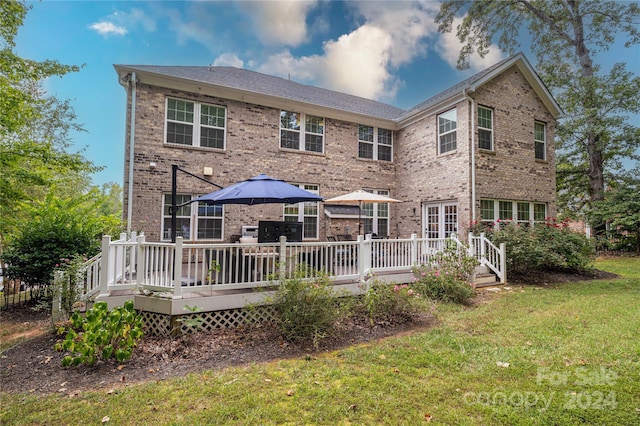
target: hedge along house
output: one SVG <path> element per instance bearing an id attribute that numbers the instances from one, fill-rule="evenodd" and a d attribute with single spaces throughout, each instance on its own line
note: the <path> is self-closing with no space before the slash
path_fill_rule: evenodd
<path id="1" fill-rule="evenodd" d="M 404 201 L 396 204 L 364 204 L 364 232 L 393 237 L 407 237 L 412 234 L 425 238 L 442 238 L 465 230 L 471 220 L 512 219 L 522 223 L 534 223 L 556 214 L 554 129 L 561 110 L 523 54 L 515 54 L 406 111 L 390 105 L 247 70 L 227 67 L 115 65 L 120 81 L 127 91 L 127 141 L 125 151 L 124 208 L 130 230 L 143 230 L 148 241 L 170 241 L 172 164 L 223 187 L 262 173 L 296 184 L 327 199 L 361 188 Z M 211 207 L 188 205 L 179 210 L 177 232 L 188 242 L 229 242 L 243 234 L 243 227 L 256 226 L 260 220 L 287 220 L 303 222 L 303 241 L 322 241 L 331 236 L 357 233 L 358 209 L 341 210 L 318 202 L 295 205 L 230 205 Z M 177 175 L 178 204 L 216 189 L 186 174 Z"/>

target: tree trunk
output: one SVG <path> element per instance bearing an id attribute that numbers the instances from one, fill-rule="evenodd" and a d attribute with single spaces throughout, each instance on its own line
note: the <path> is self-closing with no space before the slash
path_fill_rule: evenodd
<path id="1" fill-rule="evenodd" d="M 588 128 L 586 137 L 587 141 L 588 163 L 589 192 L 591 203 L 604 199 L 604 166 L 602 150 L 599 147 L 600 136 L 595 130 L 598 118 L 589 112 L 587 118 L 588 124 Z M 584 34 L 584 27 L 581 12 L 579 9 L 579 1 L 571 0 L 568 3 L 573 16 L 573 23 L 575 52 L 580 62 L 582 76 L 586 81 L 586 91 L 584 97 L 584 105 L 585 109 L 590 110 L 595 101 L 595 88 L 593 66 L 589 50 L 585 45 Z"/>

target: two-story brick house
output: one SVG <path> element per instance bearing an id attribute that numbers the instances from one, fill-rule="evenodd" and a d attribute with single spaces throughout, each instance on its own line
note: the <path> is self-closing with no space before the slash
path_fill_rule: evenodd
<path id="1" fill-rule="evenodd" d="M 561 110 L 522 53 L 517 54 L 475 75 L 408 110 L 243 69 L 218 67 L 115 65 L 120 81 L 127 90 L 127 127 L 124 192 L 125 215 L 133 230 L 144 230 L 148 240 L 168 240 L 170 235 L 170 196 L 172 184 L 171 164 L 224 187 L 263 172 L 329 198 L 361 188 L 403 200 L 396 204 L 364 204 L 365 230 L 383 236 L 447 237 L 451 232 L 462 232 L 471 220 L 511 219 L 532 224 L 556 213 L 554 131 Z M 357 232 L 357 218 L 333 213 L 322 202 L 296 205 L 265 205 L 185 206 L 178 211 L 178 232 L 189 241 L 229 241 L 232 235 L 239 235 L 243 225 L 257 225 L 259 220 L 290 220 L 304 222 L 304 240 L 323 240 L 329 235 Z M 178 174 L 178 204 L 216 189 L 186 174 Z"/>

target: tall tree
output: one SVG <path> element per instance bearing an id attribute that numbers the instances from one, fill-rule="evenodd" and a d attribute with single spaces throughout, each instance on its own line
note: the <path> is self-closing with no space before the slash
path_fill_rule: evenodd
<path id="1" fill-rule="evenodd" d="M 49 60 L 39 62 L 21 58 L 14 52 L 16 35 L 25 18 L 28 8 L 25 3 L 13 0 L 1 0 L 0 5 L 0 215 L 3 219 L 0 223 L 0 249 L 5 235 L 12 230 L 16 220 L 24 210 L 20 205 L 43 196 L 51 186 L 57 183 L 71 180 L 75 182 L 74 189 L 79 192 L 88 189 L 88 174 L 97 169 L 79 153 L 68 153 L 70 131 L 83 130 L 75 121 L 76 117 L 68 101 L 62 101 L 45 93 L 40 86 L 45 78 L 62 75 L 80 70 L 77 66 L 65 65 Z"/>
<path id="2" fill-rule="evenodd" d="M 457 36 L 463 45 L 459 54 L 458 69 L 468 68 L 471 54 L 486 55 L 495 38 L 499 47 L 510 54 L 519 46 L 520 31 L 527 31 L 532 40 L 531 49 L 536 57 L 538 70 L 541 76 L 565 111 L 565 116 L 558 125 L 558 183 L 561 204 L 577 210 L 594 207 L 597 202 L 603 199 L 607 179 L 620 170 L 622 158 L 637 158 L 635 153 L 640 144 L 640 131 L 629 123 L 628 115 L 640 113 L 640 78 L 627 71 L 624 63 L 617 64 L 606 74 L 595 61 L 599 52 L 608 50 L 618 37 L 626 37 L 626 48 L 640 41 L 640 9 L 635 2 L 580 0 L 449 0 L 444 2 L 436 19 L 440 32 L 451 32 L 457 21 Z"/>

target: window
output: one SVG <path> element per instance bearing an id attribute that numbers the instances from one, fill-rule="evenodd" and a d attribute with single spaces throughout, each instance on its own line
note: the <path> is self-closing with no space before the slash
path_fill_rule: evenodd
<path id="1" fill-rule="evenodd" d="M 424 205 L 424 222 L 426 226 L 424 234 L 425 238 L 448 238 L 452 234 L 457 233 L 458 228 L 457 217 L 457 204 L 453 203 L 435 203 L 435 204 Z"/>
<path id="2" fill-rule="evenodd" d="M 546 125 L 541 122 L 535 122 L 534 127 L 535 159 L 546 160 Z"/>
<path id="3" fill-rule="evenodd" d="M 285 221 L 296 222 L 303 222 L 303 239 L 317 239 L 319 234 L 319 215 L 318 202 L 301 202 L 303 203 L 289 204 L 285 204 L 283 217 Z M 311 184 L 292 184 L 315 194 L 319 194 L 319 186 Z"/>
<path id="4" fill-rule="evenodd" d="M 513 211 L 513 202 L 511 201 L 506 201 L 500 200 L 498 203 L 499 208 L 498 209 L 498 218 L 502 221 L 508 220 L 512 220 L 514 216 Z"/>
<path id="5" fill-rule="evenodd" d="M 375 233 L 378 237 L 387 237 L 389 234 L 389 203 L 362 203 L 362 212 L 364 229 L 364 233 L 367 234 Z M 389 190 L 382 190 L 364 189 L 368 192 L 386 196 L 389 196 Z"/>
<path id="6" fill-rule="evenodd" d="M 205 203 L 198 203 L 196 208 L 196 204 L 187 204 L 181 207 L 177 210 L 176 237 L 182 237 L 186 240 L 222 240 L 223 236 L 223 206 L 219 205 L 209 205 Z M 172 206 L 171 194 L 164 194 L 163 201 L 163 225 L 162 240 L 171 240 L 171 204 Z M 183 204 L 196 197 L 186 194 L 177 194 L 177 205 Z"/>
<path id="7" fill-rule="evenodd" d="M 166 107 L 166 143 L 194 146 L 219 149 L 225 149 L 226 108 L 218 106 L 210 105 L 172 98 L 167 98 Z"/>
<path id="8" fill-rule="evenodd" d="M 530 224 L 530 203 L 526 202 L 517 202 L 517 218 L 516 216 L 517 223 L 522 224 Z"/>
<path id="9" fill-rule="evenodd" d="M 455 108 L 438 116 L 438 127 L 439 149 L 439 153 L 442 154 L 451 151 L 456 150 L 457 146 L 456 134 L 457 124 L 457 113 Z"/>
<path id="10" fill-rule="evenodd" d="M 483 107 L 478 107 L 478 132 L 479 148 L 492 151 L 493 149 L 493 112 L 491 109 Z"/>
<path id="11" fill-rule="evenodd" d="M 280 144 L 281 148 L 322 153 L 324 148 L 324 118 L 287 111 L 280 111 Z"/>
<path id="12" fill-rule="evenodd" d="M 546 220 L 546 203 L 533 203 L 525 201 L 517 201 L 481 199 L 480 204 L 481 221 L 486 224 L 489 225 L 498 220 L 503 221 L 515 220 L 519 224 L 524 225 L 542 223 Z"/>
<path id="13" fill-rule="evenodd" d="M 480 202 L 480 214 L 481 222 L 488 224 L 493 224 L 495 216 L 495 211 L 494 200 L 486 200 L 482 199 Z"/>
<path id="14" fill-rule="evenodd" d="M 534 203 L 533 206 L 533 215 L 534 223 L 544 223 L 546 219 L 547 216 L 546 211 L 546 204 L 540 203 Z"/>
<path id="15" fill-rule="evenodd" d="M 392 161 L 392 131 L 388 129 L 376 128 L 372 126 L 359 125 L 358 133 L 359 145 L 359 158 L 373 159 L 385 161 Z"/>

